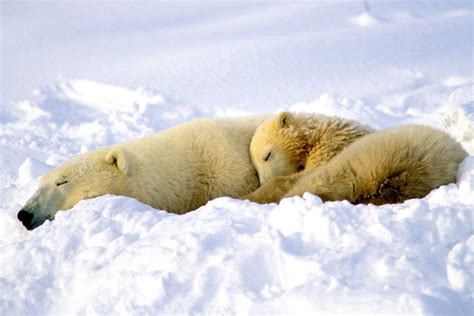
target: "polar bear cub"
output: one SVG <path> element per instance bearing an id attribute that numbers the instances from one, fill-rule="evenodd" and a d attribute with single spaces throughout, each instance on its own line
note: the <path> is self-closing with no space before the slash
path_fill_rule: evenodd
<path id="1" fill-rule="evenodd" d="M 264 184 L 271 178 L 293 174 L 305 170 L 311 170 L 325 164 L 346 147 L 358 138 L 374 131 L 371 127 L 362 125 L 356 121 L 337 117 L 304 113 L 294 114 L 283 112 L 278 115 L 265 121 L 257 130 L 251 141 L 250 150 L 251 159 L 258 172 L 260 183 Z"/>
<path id="2" fill-rule="evenodd" d="M 461 145 L 444 132 L 427 126 L 408 125 L 371 133 L 367 132 L 364 136 L 358 137 L 346 147 L 316 166 L 297 173 L 299 166 L 303 160 L 282 159 L 278 157 L 296 157 L 300 146 L 295 133 L 283 133 L 284 129 L 298 129 L 292 126 L 293 116 L 288 113 L 283 113 L 273 118 L 270 118 L 257 129 L 250 147 L 252 160 L 265 184 L 254 192 L 243 197 L 261 203 L 277 202 L 286 197 L 301 195 L 307 191 L 320 196 L 324 201 L 347 200 L 353 203 L 375 204 L 398 203 L 413 198 L 420 198 L 439 186 L 455 182 L 458 167 L 467 155 Z M 332 143 L 331 138 L 315 134 L 312 147 L 324 139 L 324 143 Z M 287 136 L 283 142 L 280 138 L 284 135 L 294 135 L 294 141 Z M 261 156 L 262 149 L 272 154 Z M 271 161 L 273 153 L 278 153 L 275 155 L 276 163 Z M 302 155 L 308 160 L 312 155 Z M 340 133 L 344 135 L 344 129 Z"/>

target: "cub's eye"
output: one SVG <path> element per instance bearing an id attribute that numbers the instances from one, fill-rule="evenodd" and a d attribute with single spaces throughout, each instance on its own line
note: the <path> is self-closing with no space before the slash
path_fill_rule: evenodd
<path id="1" fill-rule="evenodd" d="M 68 180 L 64 179 L 60 180 L 59 179 L 56 183 L 57 186 L 60 186 L 64 184 L 68 183 Z"/>
<path id="2" fill-rule="evenodd" d="M 265 156 L 263 160 L 265 161 L 269 161 L 268 160 L 270 157 L 272 153 L 270 152 L 272 151 L 269 151 L 266 156 Z"/>

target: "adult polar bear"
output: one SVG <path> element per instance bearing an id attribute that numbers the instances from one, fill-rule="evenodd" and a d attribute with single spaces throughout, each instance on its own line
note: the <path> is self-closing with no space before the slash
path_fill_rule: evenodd
<path id="1" fill-rule="evenodd" d="M 57 211 L 71 208 L 82 199 L 87 199 L 106 194 L 129 196 L 157 208 L 180 214 L 193 210 L 210 200 L 222 196 L 238 197 L 255 190 L 259 185 L 259 179 L 250 159 L 249 145 L 256 128 L 268 117 L 263 115 L 234 118 L 210 118 L 200 119 L 179 125 L 152 136 L 145 137 L 123 144 L 102 148 L 80 155 L 44 175 L 41 180 L 38 190 L 18 213 L 18 219 L 29 229 L 34 229 L 48 219 L 53 219 Z"/>

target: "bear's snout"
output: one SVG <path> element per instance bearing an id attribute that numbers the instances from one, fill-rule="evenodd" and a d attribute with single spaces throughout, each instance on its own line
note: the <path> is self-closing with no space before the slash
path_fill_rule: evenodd
<path id="1" fill-rule="evenodd" d="M 34 216 L 33 214 L 23 209 L 19 211 L 17 215 L 18 220 L 21 221 L 24 226 L 29 230 L 30 230 L 34 228 L 32 224 Z"/>

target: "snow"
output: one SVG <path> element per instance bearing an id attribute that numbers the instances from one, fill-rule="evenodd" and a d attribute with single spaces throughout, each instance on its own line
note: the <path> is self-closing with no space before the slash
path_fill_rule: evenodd
<path id="1" fill-rule="evenodd" d="M 1 26 L 0 231 L 0 315 L 83 314 L 305 314 L 421 314 L 472 315 L 474 294 L 474 158 L 473 9 L 471 1 L 419 1 L 413 2 L 369 1 L 371 12 L 365 12 L 363 2 L 225 2 L 221 3 L 89 2 L 75 3 L 1 2 Z M 471 155 L 460 165 L 457 182 L 434 190 L 426 197 L 394 205 L 352 205 L 345 201 L 324 203 L 312 194 L 286 199 L 278 204 L 261 205 L 226 197 L 219 198 L 188 214 L 177 215 L 158 210 L 129 198 L 108 195 L 78 203 L 72 210 L 57 213 L 55 220 L 28 232 L 16 218 L 16 213 L 37 188 L 40 175 L 81 152 L 155 133 L 189 120 L 205 116 L 231 116 L 284 110 L 299 111 L 349 117 L 380 129 L 410 123 L 427 124 L 448 131 Z"/>
<path id="2" fill-rule="evenodd" d="M 448 114 L 443 118 L 443 123 L 446 129 L 457 141 L 461 142 L 469 153 L 474 154 L 474 142 L 470 141 L 470 140 L 474 139 L 474 126 L 472 123 L 474 120 L 474 85 L 464 85 L 457 89 L 450 95 L 449 100 Z"/>

